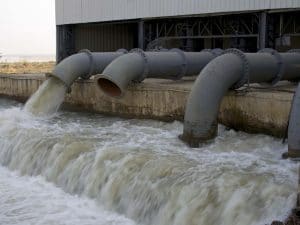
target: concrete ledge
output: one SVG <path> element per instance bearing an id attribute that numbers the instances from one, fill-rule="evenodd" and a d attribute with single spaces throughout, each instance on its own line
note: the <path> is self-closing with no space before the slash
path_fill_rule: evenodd
<path id="1" fill-rule="evenodd" d="M 131 86 L 123 99 L 115 99 L 105 96 L 96 86 L 95 80 L 93 78 L 87 81 L 81 80 L 76 81 L 72 87 L 72 92 L 66 96 L 64 105 L 78 110 L 89 111 L 112 115 L 134 118 L 149 118 L 167 121 L 178 120 L 183 120 L 186 102 L 190 91 L 193 84 L 194 78 L 189 78 L 179 81 L 175 81 L 155 79 L 147 79 L 143 83 Z M 263 133 L 273 135 L 279 137 L 283 137 L 286 131 L 291 104 L 295 88 L 295 85 L 287 82 L 269 89 L 262 88 L 260 85 L 252 85 L 247 90 L 231 91 L 223 100 L 219 116 L 219 120 L 222 124 L 235 129 L 253 133 Z M 20 101 L 24 101 L 37 90 L 39 86 L 45 79 L 44 74 L 36 74 L 32 75 L 0 75 L 0 95 L 16 99 Z"/>

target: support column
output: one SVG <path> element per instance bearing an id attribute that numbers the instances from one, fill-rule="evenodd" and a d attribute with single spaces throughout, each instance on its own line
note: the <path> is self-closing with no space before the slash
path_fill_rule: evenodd
<path id="1" fill-rule="evenodd" d="M 265 12 L 261 12 L 259 18 L 259 49 L 261 49 L 266 48 L 267 36 L 267 13 Z"/>
<path id="2" fill-rule="evenodd" d="M 56 62 L 58 63 L 64 59 L 65 58 L 75 53 L 75 42 L 74 33 L 72 25 L 61 25 L 56 27 Z"/>
<path id="3" fill-rule="evenodd" d="M 144 20 L 143 22 L 142 20 L 138 22 L 138 46 L 139 48 L 144 50 L 145 45 L 144 40 Z"/>
<path id="4" fill-rule="evenodd" d="M 194 46 L 193 45 L 193 39 L 187 39 L 186 42 L 186 51 L 193 51 Z M 190 27 L 188 23 L 186 24 L 188 24 L 186 35 L 189 36 L 193 36 L 193 31 L 191 25 Z"/>

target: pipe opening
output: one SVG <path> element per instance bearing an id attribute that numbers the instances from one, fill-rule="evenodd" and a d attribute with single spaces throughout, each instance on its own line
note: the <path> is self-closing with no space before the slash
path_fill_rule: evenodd
<path id="1" fill-rule="evenodd" d="M 112 97 L 120 97 L 122 96 L 122 92 L 120 88 L 113 82 L 105 78 L 99 78 L 97 81 L 98 85 L 103 92 L 108 95 Z"/>

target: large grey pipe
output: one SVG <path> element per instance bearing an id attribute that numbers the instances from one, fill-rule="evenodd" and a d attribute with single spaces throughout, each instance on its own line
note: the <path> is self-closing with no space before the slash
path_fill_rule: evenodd
<path id="1" fill-rule="evenodd" d="M 169 51 L 153 52 L 144 52 L 141 50 L 135 50 L 130 53 L 120 57 L 107 66 L 101 75 L 96 78 L 98 86 L 103 92 L 112 97 L 122 97 L 124 94 L 130 82 L 135 81 L 140 82 L 146 78 L 155 78 L 178 79 L 182 78 L 183 76 L 196 75 L 204 68 L 206 64 L 221 53 L 223 51 L 219 49 L 213 50 L 207 50 L 200 52 L 184 52 L 178 49 L 174 49 Z"/>
<path id="2" fill-rule="evenodd" d="M 238 88 L 247 83 L 252 83 L 269 82 L 274 84 L 280 80 L 291 80 L 300 78 L 300 54 L 292 53 L 278 53 L 274 50 L 267 49 L 259 53 L 244 53 L 236 49 L 230 49 L 223 55 L 218 57 L 209 63 L 202 71 L 196 80 L 189 96 L 185 113 L 183 134 L 179 137 L 184 141 L 193 147 L 198 147 L 200 143 L 208 141 L 214 138 L 217 133 L 217 118 L 221 102 L 223 97 L 230 88 Z"/>
<path id="3" fill-rule="evenodd" d="M 102 72 L 106 66 L 119 56 L 123 55 L 127 51 L 122 49 L 114 52 L 93 53 L 87 50 L 83 50 L 76 54 L 70 56 L 66 58 L 58 64 L 50 74 L 46 74 L 49 76 L 54 76 L 60 80 L 69 88 L 76 79 L 80 77 L 84 79 L 88 79 L 92 75 L 94 75 Z"/>
<path id="4" fill-rule="evenodd" d="M 291 110 L 290 115 L 288 131 L 288 153 L 283 156 L 287 157 L 296 158 L 300 158 L 300 82 L 294 96 Z"/>

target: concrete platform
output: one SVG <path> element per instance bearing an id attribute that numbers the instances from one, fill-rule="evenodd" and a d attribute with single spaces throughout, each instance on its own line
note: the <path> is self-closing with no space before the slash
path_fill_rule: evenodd
<path id="1" fill-rule="evenodd" d="M 186 102 L 195 78 L 191 77 L 180 81 L 175 81 L 155 79 L 147 79 L 143 83 L 130 86 L 124 98 L 119 99 L 115 99 L 105 96 L 96 86 L 95 80 L 93 78 L 87 81 L 81 80 L 76 81 L 72 87 L 72 92 L 66 96 L 64 106 L 79 110 L 96 112 L 106 114 L 132 118 L 147 118 L 167 121 L 178 120 L 183 120 Z M 248 88 L 244 88 L 237 91 L 232 91 L 227 94 L 222 103 L 219 115 L 219 119 L 220 123 L 232 128 L 252 133 L 264 133 L 279 137 L 284 137 L 287 128 L 289 113 L 294 92 L 296 86 L 288 82 L 283 82 L 275 87 L 266 88 L 259 85 L 252 85 Z M 38 87 L 45 79 L 44 74 L 29 74 L 27 75 L 0 75 L 0 95 L 12 98 L 21 101 L 25 101 L 30 95 L 36 91 Z"/>

